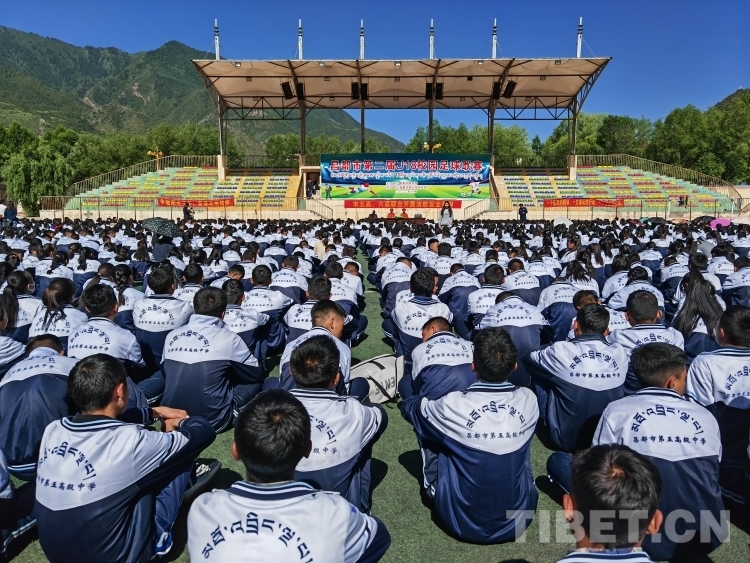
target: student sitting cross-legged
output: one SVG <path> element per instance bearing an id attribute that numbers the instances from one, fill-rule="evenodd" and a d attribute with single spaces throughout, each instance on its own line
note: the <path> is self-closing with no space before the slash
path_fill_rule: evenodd
<path id="1" fill-rule="evenodd" d="M 195 312 L 186 325 L 170 332 L 165 340 L 163 369 L 166 383 L 162 404 L 186 410 L 209 420 L 217 433 L 230 428 L 239 411 L 260 391 L 265 376 L 260 369 L 257 360 L 239 335 L 229 329 L 223 321 L 226 313 L 227 295 L 222 289 L 207 287 L 196 293 L 194 299 Z"/>
<path id="2" fill-rule="evenodd" d="M 571 525 L 577 548 L 557 563 L 594 563 L 612 561 L 623 563 L 651 563 L 651 558 L 640 549 L 646 536 L 657 532 L 665 517 L 657 507 L 662 488 L 662 480 L 656 467 L 645 457 L 622 445 L 596 446 L 578 453 L 573 457 L 570 493 L 563 497 L 564 516 Z"/>
<path id="3" fill-rule="evenodd" d="M 189 486 L 202 487 L 218 471 L 219 463 L 193 469 L 195 458 L 216 439 L 212 426 L 202 417 L 188 417 L 184 411 L 162 407 L 126 410 L 129 394 L 125 369 L 116 359 L 105 354 L 96 354 L 80 361 L 70 374 L 68 385 L 70 396 L 80 409 L 81 413 L 51 423 L 46 429 L 41 442 L 36 482 L 36 515 L 40 544 L 50 562 L 95 562 L 112 561 L 145 562 L 157 555 L 165 555 L 172 546 L 171 529 Z M 165 432 L 154 432 L 143 426 L 160 417 Z"/>
<path id="4" fill-rule="evenodd" d="M 372 447 L 386 429 L 387 415 L 380 405 L 363 404 L 357 398 L 340 396 L 333 391 L 341 377 L 339 370 L 339 351 L 332 339 L 324 335 L 318 335 L 304 341 L 291 354 L 290 369 L 297 386 L 290 392 L 301 401 L 310 415 L 313 447 L 311 454 L 301 460 L 295 473 L 296 479 L 316 484 L 321 489 L 340 493 L 343 497 L 364 512 L 369 512 L 371 507 L 370 490 L 370 471 Z"/>
<path id="5" fill-rule="evenodd" d="M 667 525 L 659 529 L 660 536 L 647 536 L 643 549 L 656 560 L 683 560 L 704 556 L 715 549 L 725 538 L 719 525 L 716 530 L 704 526 L 709 517 L 719 524 L 724 509 L 719 486 L 719 464 L 721 445 L 718 423 L 706 408 L 684 398 L 688 358 L 684 351 L 673 345 L 655 341 L 638 347 L 633 351 L 630 363 L 641 388 L 637 393 L 614 402 L 605 409 L 593 440 L 594 445 L 617 444 L 626 445 L 648 458 L 659 470 L 663 483 L 659 508 L 667 518 Z M 566 491 L 570 490 L 570 455 L 556 451 L 548 461 L 549 477 Z M 681 515 L 672 521 L 670 514 Z"/>
<path id="6" fill-rule="evenodd" d="M 417 396 L 402 402 L 402 415 L 413 425 L 420 447 L 433 455 L 426 458 L 431 462 L 423 468 L 425 493 L 434 500 L 434 507 L 438 517 L 450 532 L 462 540 L 484 544 L 498 543 L 516 540 L 530 523 L 537 505 L 538 496 L 530 463 L 530 446 L 539 413 L 536 398 L 531 390 L 514 386 L 506 381 L 516 365 L 517 352 L 508 333 L 501 328 L 488 328 L 479 332 L 474 341 L 473 365 L 478 381 L 462 392 L 452 392 L 437 400 Z"/>
<path id="7" fill-rule="evenodd" d="M 373 563 L 380 560 L 390 546 L 390 535 L 381 521 L 359 511 L 337 493 L 321 491 L 295 479 L 295 469 L 312 451 L 310 415 L 300 401 L 286 391 L 276 389 L 263 392 L 241 412 L 235 425 L 232 455 L 245 465 L 246 477 L 226 490 L 216 490 L 198 497 L 192 505 L 188 517 L 188 550 L 192 561 L 231 562 L 245 557 L 257 561 L 280 563 L 296 563 L 312 561 L 346 563 Z"/>
<path id="8" fill-rule="evenodd" d="M 541 414 L 549 427 L 552 441 L 558 449 L 571 453 L 580 448 L 588 446 L 601 414 L 609 403 L 624 396 L 624 385 L 628 364 L 628 357 L 623 347 L 606 341 L 610 316 L 602 305 L 590 304 L 579 309 L 574 324 L 575 338 L 571 341 L 557 342 L 541 351 L 534 351 L 521 357 L 522 365 L 531 378 L 538 396 Z"/>

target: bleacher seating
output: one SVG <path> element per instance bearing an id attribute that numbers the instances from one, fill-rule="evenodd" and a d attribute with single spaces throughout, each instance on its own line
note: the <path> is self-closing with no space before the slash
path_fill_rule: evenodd
<path id="1" fill-rule="evenodd" d="M 576 181 L 570 181 L 566 169 L 558 168 L 512 168 L 496 169 L 495 175 L 500 197 L 508 197 L 514 206 L 523 203 L 529 208 L 542 206 L 542 200 L 550 198 L 580 198 L 584 197 L 608 199 L 617 198 L 625 199 L 626 207 L 638 207 L 642 202 L 663 202 L 668 198 L 675 207 L 681 197 L 688 197 L 691 207 L 709 210 L 720 201 L 721 206 L 726 205 L 726 198 L 708 188 L 682 180 L 627 167 L 593 166 L 578 166 Z M 501 186 L 505 186 L 505 194 Z"/>
<path id="2" fill-rule="evenodd" d="M 296 171 L 254 171 L 246 170 L 232 171 L 224 181 L 219 181 L 216 167 L 183 167 L 170 168 L 133 177 L 87 192 L 80 197 L 70 200 L 66 206 L 68 210 L 91 210 L 105 208 L 117 208 L 130 210 L 151 209 L 158 197 L 198 200 L 228 198 L 234 198 L 236 207 L 242 207 L 249 210 L 266 209 L 295 209 L 299 178 Z"/>

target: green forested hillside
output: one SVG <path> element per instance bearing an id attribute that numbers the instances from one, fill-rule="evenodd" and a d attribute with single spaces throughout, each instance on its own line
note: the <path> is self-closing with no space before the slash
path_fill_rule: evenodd
<path id="1" fill-rule="evenodd" d="M 16 121 L 38 133 L 62 125 L 83 132 L 108 132 L 117 131 L 144 132 L 161 123 L 174 125 L 216 123 L 214 108 L 190 60 L 207 55 L 174 40 L 152 51 L 130 54 L 115 48 L 78 47 L 53 39 L 0 26 L 0 125 Z M 359 123 L 342 110 L 326 111 L 312 111 L 308 118 L 308 133 L 312 135 L 334 135 L 345 141 L 359 139 Z M 298 131 L 298 122 L 261 121 L 233 125 L 237 140 L 249 152 L 263 152 L 262 145 L 271 135 Z M 368 130 L 368 136 L 393 150 L 402 150 L 403 144 L 385 134 Z"/>

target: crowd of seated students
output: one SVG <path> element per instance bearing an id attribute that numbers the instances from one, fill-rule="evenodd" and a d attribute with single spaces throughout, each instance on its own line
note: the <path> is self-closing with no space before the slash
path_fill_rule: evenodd
<path id="1" fill-rule="evenodd" d="M 398 387 L 401 414 L 413 427 L 423 462 L 423 493 L 443 527 L 460 540 L 484 545 L 516 540 L 533 520 L 539 498 L 529 457 L 535 433 L 555 451 L 546 463 L 550 481 L 562 492 L 565 512 L 584 512 L 579 549 L 600 549 L 603 558 L 629 552 L 633 561 L 686 559 L 710 553 L 725 539 L 720 530 L 697 534 L 702 510 L 719 521 L 726 506 L 742 511 L 750 499 L 747 473 L 750 426 L 750 261 L 742 227 L 714 232 L 704 224 L 650 227 L 626 222 L 578 222 L 569 227 L 542 222 L 465 222 L 448 226 L 382 222 L 324 221 L 294 223 L 220 220 L 212 223 L 178 222 L 178 237 L 152 233 L 134 221 L 22 221 L 3 232 L 0 311 L 0 522 L 3 553 L 20 534 L 35 527 L 49 561 L 148 561 L 172 549 L 172 528 L 182 504 L 191 502 L 187 545 L 192 559 L 235 560 L 237 550 L 253 551 L 263 561 L 377 561 L 391 545 L 386 526 L 372 515 L 372 448 L 388 427 L 387 411 L 371 402 L 368 380 L 352 376 L 352 348 L 374 331 L 365 314 L 365 278 L 380 297 L 383 334 L 405 365 Z M 244 464 L 247 476 L 228 489 L 202 495 L 220 468 L 219 462 L 197 461 L 201 453 L 224 431 L 234 431 L 233 457 Z M 615 541 L 598 541 L 585 511 L 641 506 L 647 515 L 635 539 L 616 528 Z M 664 530 L 679 509 L 694 515 L 678 524 L 679 541 Z M 279 377 L 269 377 L 269 359 L 279 355 Z M 359 251 L 369 271 L 360 272 Z"/>

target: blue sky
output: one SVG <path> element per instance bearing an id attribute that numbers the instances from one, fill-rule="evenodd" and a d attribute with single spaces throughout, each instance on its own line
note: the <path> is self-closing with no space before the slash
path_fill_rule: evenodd
<path id="1" fill-rule="evenodd" d="M 420 2 L 377 0 L 367 2 L 268 0 L 157 1 L 1 0 L 0 25 L 53 37 L 77 45 L 112 46 L 131 52 L 155 49 L 172 38 L 202 50 L 211 51 L 213 18 L 219 19 L 223 57 L 254 59 L 295 57 L 297 20 L 302 17 L 305 35 L 304 58 L 357 58 L 359 19 L 366 20 L 366 58 L 427 58 L 429 18 L 435 19 L 437 57 L 454 58 L 490 57 L 492 20 L 498 18 L 500 56 L 529 57 L 574 57 L 578 16 L 584 16 L 584 55 L 613 56 L 585 104 L 584 111 L 661 118 L 675 107 L 693 104 L 704 110 L 740 87 L 750 88 L 750 0 L 550 1 L 446 1 Z M 426 111 L 368 111 L 367 125 L 407 142 L 417 126 L 427 124 Z M 487 122 L 482 111 L 436 111 L 436 119 L 448 124 Z M 555 127 L 553 122 L 517 122 L 543 138 Z"/>

